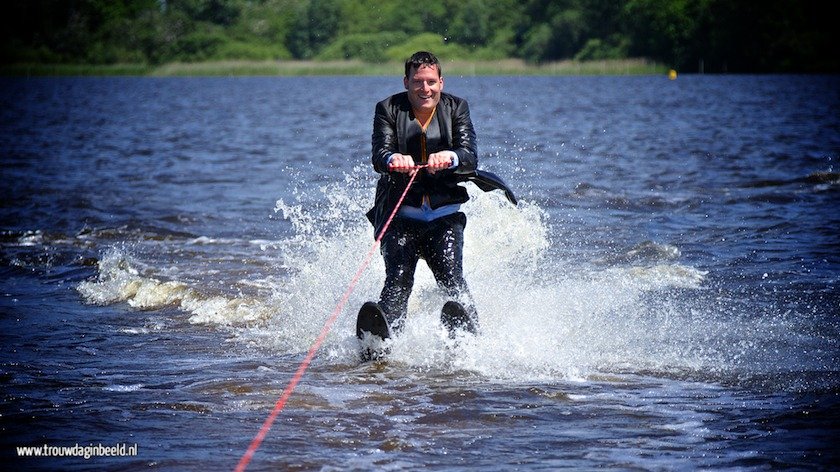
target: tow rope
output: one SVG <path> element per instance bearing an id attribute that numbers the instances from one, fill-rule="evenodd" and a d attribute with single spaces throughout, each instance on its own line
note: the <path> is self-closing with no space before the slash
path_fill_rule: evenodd
<path id="1" fill-rule="evenodd" d="M 359 268 L 352 279 L 343 296 L 324 325 L 320 334 L 310 348 L 307 354 L 276 403 L 273 409 L 264 422 L 261 428 L 238 463 L 235 469 L 236 472 L 243 472 L 246 468 L 279 414 L 301 379 L 321 345 L 330 331 L 332 326 L 342 311 L 355 287 L 358 283 L 363 273 L 369 264 L 375 252 L 414 181 L 419 170 L 427 165 L 414 166 L 406 187 Z"/>

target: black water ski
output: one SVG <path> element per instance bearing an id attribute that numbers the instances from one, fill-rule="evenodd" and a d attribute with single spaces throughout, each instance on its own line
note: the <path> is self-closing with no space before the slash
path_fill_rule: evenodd
<path id="1" fill-rule="evenodd" d="M 357 319 L 356 330 L 357 337 L 360 341 L 361 347 L 361 356 L 363 361 L 377 360 L 383 357 L 386 353 L 382 346 L 382 342 L 390 337 L 390 331 L 387 320 L 383 311 L 377 303 L 373 302 L 366 302 L 359 311 Z"/>
<path id="2" fill-rule="evenodd" d="M 448 331 L 450 338 L 454 338 L 458 329 L 463 330 L 472 334 L 477 334 L 477 328 L 475 320 L 467 312 L 461 304 L 455 301 L 449 301 L 442 307 L 441 318 L 441 322 Z"/>

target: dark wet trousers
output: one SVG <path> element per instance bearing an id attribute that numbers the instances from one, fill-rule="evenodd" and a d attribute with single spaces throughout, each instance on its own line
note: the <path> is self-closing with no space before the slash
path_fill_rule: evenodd
<path id="1" fill-rule="evenodd" d="M 386 278 L 379 302 L 392 328 L 396 330 L 400 329 L 406 315 L 408 300 L 413 287 L 416 266 L 420 258 L 424 259 L 447 298 L 461 303 L 470 317 L 477 322 L 477 313 L 463 274 L 462 257 L 466 217 L 461 211 L 429 222 L 401 218 L 395 219 L 381 242 L 381 252 L 385 262 Z"/>

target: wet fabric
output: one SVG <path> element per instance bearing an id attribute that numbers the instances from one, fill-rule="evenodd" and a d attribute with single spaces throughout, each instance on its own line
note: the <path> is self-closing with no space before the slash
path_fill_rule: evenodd
<path id="1" fill-rule="evenodd" d="M 406 315 L 407 305 L 414 282 L 415 271 L 419 260 L 424 259 L 432 272 L 439 286 L 448 298 L 459 301 L 473 318 L 477 319 L 475 307 L 463 275 L 462 257 L 466 217 L 463 212 L 459 212 L 430 222 L 415 221 L 401 218 L 395 219 L 382 241 L 381 250 L 386 264 L 386 277 L 384 286 L 380 296 L 380 305 L 385 312 L 392 329 L 399 331 Z"/>

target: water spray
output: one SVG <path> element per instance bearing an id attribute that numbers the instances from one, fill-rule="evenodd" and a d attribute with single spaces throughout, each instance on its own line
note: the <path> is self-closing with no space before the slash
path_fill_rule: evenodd
<path id="1" fill-rule="evenodd" d="M 413 184 L 420 169 L 427 167 L 427 165 L 411 166 L 411 176 L 404 190 L 377 237 L 331 315 L 325 323 L 320 334 L 310 348 L 306 356 L 279 398 L 271 412 L 235 468 L 235 472 L 241 472 L 245 470 L 253 456 L 259 447 L 279 414 L 301 379 L 343 309 L 365 270 L 369 265 L 376 250 Z"/>

